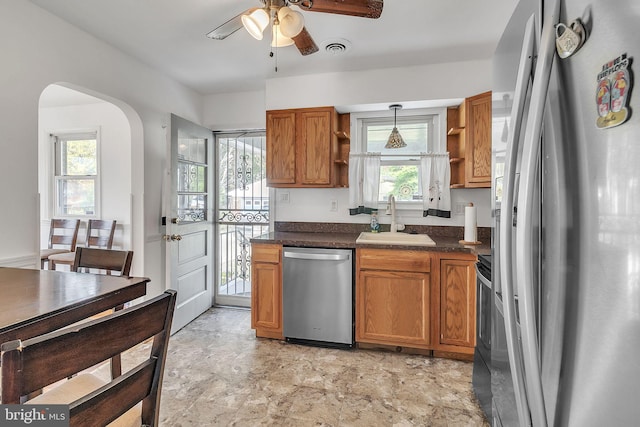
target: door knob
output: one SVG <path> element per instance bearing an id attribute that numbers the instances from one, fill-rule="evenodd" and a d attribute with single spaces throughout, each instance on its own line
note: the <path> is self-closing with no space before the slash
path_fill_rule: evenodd
<path id="1" fill-rule="evenodd" d="M 173 241 L 180 241 L 182 238 L 182 236 L 178 234 L 179 235 L 173 234 L 170 237 L 170 239 Z"/>
<path id="2" fill-rule="evenodd" d="M 178 218 L 172 218 L 171 221 L 171 223 L 176 224 L 180 223 L 180 219 Z"/>

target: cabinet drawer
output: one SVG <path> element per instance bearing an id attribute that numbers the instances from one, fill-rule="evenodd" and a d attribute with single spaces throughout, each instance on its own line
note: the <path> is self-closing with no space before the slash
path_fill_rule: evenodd
<path id="1" fill-rule="evenodd" d="M 252 261 L 257 262 L 276 263 L 280 263 L 281 259 L 281 245 L 263 244 L 253 244 L 251 257 Z"/>
<path id="2" fill-rule="evenodd" d="M 358 257 L 359 269 L 364 270 L 381 270 L 411 272 L 430 272 L 431 261 L 431 257 L 429 253 L 424 251 L 396 250 L 378 249 L 358 249 Z"/>

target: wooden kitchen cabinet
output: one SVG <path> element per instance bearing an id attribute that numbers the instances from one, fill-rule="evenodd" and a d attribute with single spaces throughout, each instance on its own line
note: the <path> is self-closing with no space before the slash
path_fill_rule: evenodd
<path id="1" fill-rule="evenodd" d="M 270 338 L 283 339 L 282 318 L 282 272 L 281 268 L 282 246 L 270 244 L 252 244 L 251 267 L 251 327 L 256 330 L 256 336 Z"/>
<path id="2" fill-rule="evenodd" d="M 296 127 L 296 117 L 295 112 L 288 110 L 284 111 L 268 111 L 266 122 L 266 163 L 267 185 L 272 186 L 279 186 L 294 185 L 296 182 L 296 137 L 295 133 Z"/>
<path id="3" fill-rule="evenodd" d="M 427 252 L 415 251 L 404 251 L 377 249 L 357 249 L 356 314 L 356 342 L 428 349 L 431 344 L 431 260 Z"/>
<path id="4" fill-rule="evenodd" d="M 439 273 L 440 279 L 439 287 L 440 295 L 438 326 L 439 334 L 438 344 L 435 348 L 441 351 L 473 355 L 476 333 L 476 282 L 475 267 L 476 259 L 475 255 L 467 254 L 441 253 L 439 263 L 440 269 Z"/>
<path id="5" fill-rule="evenodd" d="M 431 350 L 435 356 L 469 359 L 473 356 L 475 344 L 475 312 L 476 290 L 475 266 L 476 256 L 468 253 L 358 248 L 356 260 L 357 279 L 356 284 L 356 342 L 361 343 Z"/>
<path id="6" fill-rule="evenodd" d="M 447 150 L 450 154 L 451 174 L 451 188 L 491 188 L 491 138 L 492 116 L 491 92 L 486 92 L 467 98 L 460 106 L 448 108 L 447 124 L 448 128 L 447 141 Z"/>
<path id="7" fill-rule="evenodd" d="M 344 185 L 340 181 L 340 164 L 339 151 L 338 135 L 336 134 L 338 123 L 338 116 L 335 108 L 331 107 L 267 111 L 266 122 L 266 141 L 267 185 L 273 187 L 332 187 Z"/>

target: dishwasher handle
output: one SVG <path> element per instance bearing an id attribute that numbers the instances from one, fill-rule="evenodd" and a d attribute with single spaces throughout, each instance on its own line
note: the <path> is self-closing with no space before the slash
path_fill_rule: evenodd
<path id="1" fill-rule="evenodd" d="M 350 260 L 350 254 L 337 254 L 321 253 L 299 252 L 289 252 L 285 251 L 283 255 L 286 258 L 299 259 L 312 260 L 331 261 L 335 261 Z"/>

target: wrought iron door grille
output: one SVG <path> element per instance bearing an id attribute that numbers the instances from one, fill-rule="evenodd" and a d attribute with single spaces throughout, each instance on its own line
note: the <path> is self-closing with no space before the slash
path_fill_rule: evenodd
<path id="1" fill-rule="evenodd" d="M 229 134 L 218 134 L 216 138 L 218 146 L 218 184 L 219 188 L 218 213 L 218 281 L 216 296 L 217 302 L 229 296 L 227 303 L 233 304 L 233 299 L 242 298 L 249 299 L 251 292 L 251 253 L 250 238 L 269 232 L 269 192 L 266 186 L 265 135 L 264 131 Z"/>

